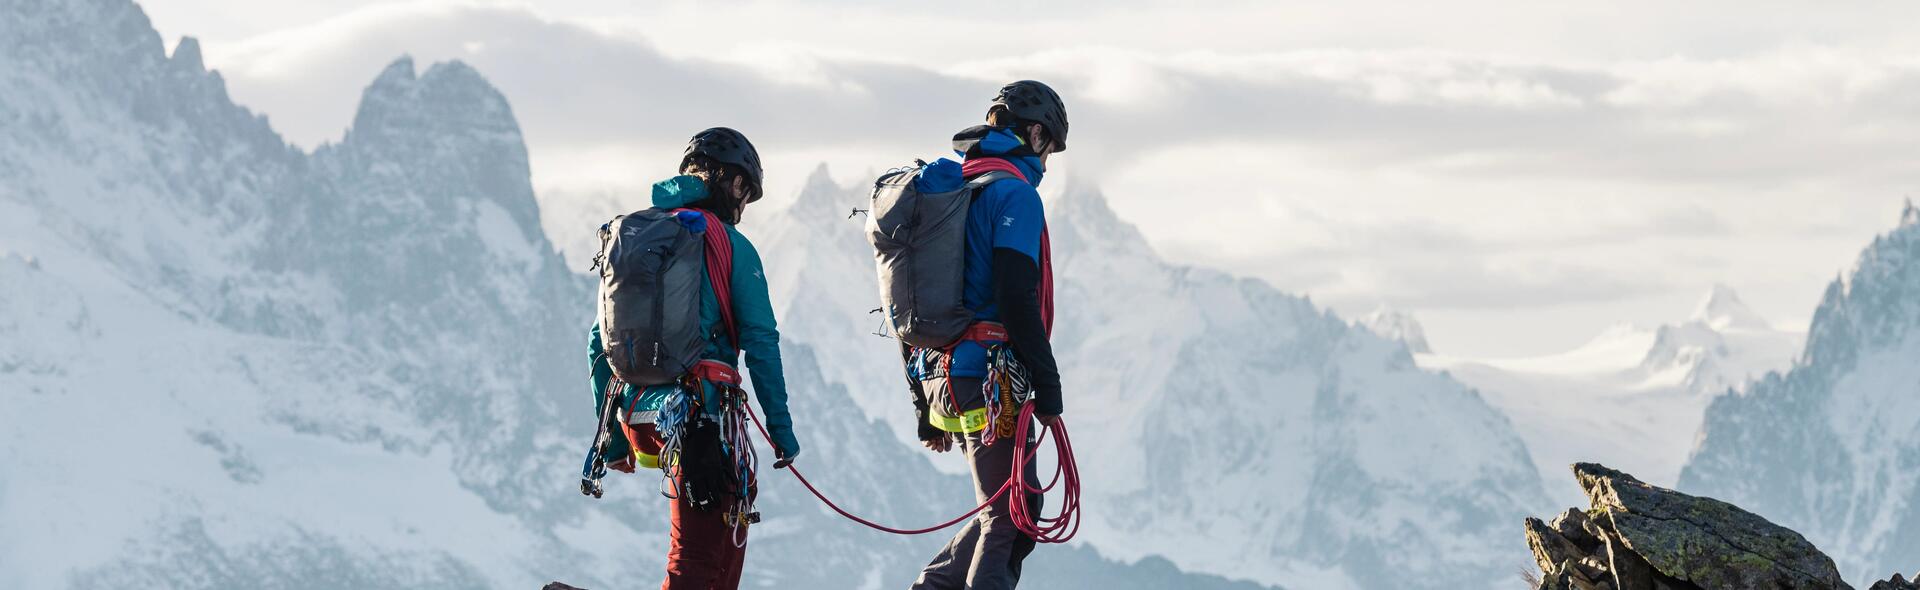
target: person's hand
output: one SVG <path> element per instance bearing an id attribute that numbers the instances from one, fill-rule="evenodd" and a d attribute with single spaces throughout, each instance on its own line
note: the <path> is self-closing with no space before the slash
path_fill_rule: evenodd
<path id="1" fill-rule="evenodd" d="M 776 460 L 773 466 L 776 469 L 781 469 L 789 467 L 801 452 L 797 451 L 791 454 L 787 454 L 783 452 L 776 452 Z"/>
<path id="2" fill-rule="evenodd" d="M 943 435 L 935 438 L 924 439 L 921 441 L 925 447 L 934 452 L 939 453 L 943 453 L 952 449 L 952 437 L 947 435 Z"/>
<path id="3" fill-rule="evenodd" d="M 1056 414 L 1050 415 L 1036 414 L 1035 417 L 1041 424 L 1047 427 L 1054 427 L 1058 425 L 1060 420 L 1060 416 Z"/>
<path id="4" fill-rule="evenodd" d="M 625 473 L 633 473 L 635 469 L 634 461 L 630 455 L 606 464 L 611 469 Z"/>

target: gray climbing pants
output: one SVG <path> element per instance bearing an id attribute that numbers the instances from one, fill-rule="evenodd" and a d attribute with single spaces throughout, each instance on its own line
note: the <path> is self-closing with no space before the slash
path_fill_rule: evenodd
<path id="1" fill-rule="evenodd" d="M 962 528 L 924 569 L 913 585 L 913 590 L 997 590 L 1014 588 L 1018 583 L 1023 559 L 1034 550 L 1035 540 L 1017 529 L 1011 519 L 1009 499 L 1024 497 L 1033 514 L 1040 512 L 1041 494 L 1024 494 L 1010 489 L 1007 494 L 964 524 Z M 969 463 L 976 502 L 986 502 L 1011 478 L 1016 440 L 1005 436 L 990 446 L 981 443 L 981 431 L 961 436 L 959 448 Z M 978 390 L 983 384 L 979 378 L 953 378 L 954 391 Z M 1036 476 L 1037 465 L 1029 464 L 1024 467 L 1028 481 L 1036 485 L 1044 484 Z M 1032 441 L 1019 441 L 1030 449 L 1035 445 Z"/>

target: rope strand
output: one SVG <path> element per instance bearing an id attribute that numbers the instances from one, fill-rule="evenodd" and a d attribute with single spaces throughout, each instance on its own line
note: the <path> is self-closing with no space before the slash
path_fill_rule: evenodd
<path id="1" fill-rule="evenodd" d="M 1053 517 L 1044 517 L 1030 512 L 1026 502 L 1010 502 L 1010 515 L 1017 529 L 1040 543 L 1062 543 L 1071 539 L 1079 529 L 1080 485 L 1077 467 L 1063 421 L 1057 419 L 1053 424 L 1043 427 L 1042 440 L 1049 434 L 1053 436 L 1058 457 L 1053 481 L 1044 487 L 1033 487 L 1024 480 L 1025 466 L 1037 458 L 1025 445 L 1016 446 L 1014 453 L 1014 469 L 1012 475 L 987 501 L 944 523 L 920 529 L 905 529 L 886 526 L 856 515 L 842 508 L 819 491 L 793 464 L 786 467 L 807 490 L 828 507 L 845 518 L 879 531 L 901 535 L 918 535 L 944 529 L 972 517 L 1007 495 L 1009 490 L 1017 488 L 1027 492 L 1043 494 L 1065 481 L 1065 497 L 1061 512 Z M 1016 440 L 1024 440 L 1033 421 L 1034 405 L 1026 402 L 1021 409 Z M 773 444 L 769 433 L 749 405 L 746 413 L 767 442 Z"/>

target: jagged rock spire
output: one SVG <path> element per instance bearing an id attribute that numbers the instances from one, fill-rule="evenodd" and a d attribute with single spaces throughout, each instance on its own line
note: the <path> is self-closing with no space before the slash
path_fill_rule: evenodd
<path id="1" fill-rule="evenodd" d="M 1764 329 L 1770 326 L 1769 322 L 1748 306 L 1731 287 L 1724 284 L 1715 284 L 1707 295 L 1703 297 L 1693 313 L 1691 319 L 1707 324 L 1718 330 L 1731 328 Z"/>
<path id="2" fill-rule="evenodd" d="M 837 184 L 832 176 L 826 163 L 822 161 L 809 173 L 793 203 L 791 210 L 799 219 L 823 223 L 837 218 L 845 218 L 853 207 L 865 208 L 864 195 L 852 195 Z"/>
<path id="3" fill-rule="evenodd" d="M 1400 311 L 1383 304 L 1357 322 L 1371 331 L 1383 337 L 1403 342 L 1408 348 L 1409 352 L 1420 354 L 1432 353 L 1432 349 L 1425 336 L 1423 327 L 1412 314 Z"/>
<path id="4" fill-rule="evenodd" d="M 185 36 L 180 39 L 170 59 L 176 67 L 194 72 L 204 72 L 205 68 L 201 45 L 195 37 Z"/>
<path id="5" fill-rule="evenodd" d="M 405 137 L 415 137 L 431 132 L 444 132 L 470 136 L 488 143 L 520 143 L 520 131 L 505 97 L 474 68 L 458 60 L 436 63 L 418 75 L 412 56 L 402 56 L 389 64 L 364 91 L 352 128 L 353 135 L 395 134 Z"/>

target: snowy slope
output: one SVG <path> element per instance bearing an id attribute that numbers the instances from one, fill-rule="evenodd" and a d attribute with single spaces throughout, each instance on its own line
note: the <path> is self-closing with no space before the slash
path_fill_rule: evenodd
<path id="1" fill-rule="evenodd" d="M 341 141 L 307 153 L 287 145 L 264 120 L 231 103 L 218 74 L 204 70 L 195 41 L 183 39 L 170 57 L 139 7 L 119 0 L 29 0 L 0 4 L 0 408 L 0 588 L 526 588 L 560 577 L 595 588 L 655 584 L 664 552 L 664 509 L 652 476 L 615 476 L 605 501 L 578 496 L 576 473 L 591 414 L 584 379 L 590 283 L 564 267 L 542 229 L 518 126 L 505 99 L 473 69 L 454 62 L 418 71 L 410 59 L 395 61 L 367 87 L 352 128 Z M 844 389 L 821 378 L 804 338 L 789 338 L 789 380 L 816 481 L 862 511 L 892 522 L 928 523 L 969 503 L 961 482 L 887 439 L 886 428 L 852 411 Z M 747 580 L 754 586 L 846 588 L 900 587 L 941 543 L 939 538 L 898 539 L 847 526 L 778 474 L 768 479 Z M 1106 587 L 1241 587 L 1217 578 L 1186 575 L 1162 562 L 1120 565 L 1081 549 L 1033 571 L 1037 578 L 1100 580 Z"/>
<path id="2" fill-rule="evenodd" d="M 531 579 L 532 561 L 567 548 L 513 515 L 568 512 L 546 503 L 557 483 L 541 455 L 570 452 L 559 438 L 540 432 L 551 420 L 564 348 L 514 349 L 513 341 L 556 343 L 579 320 L 544 304 L 583 286 L 544 254 L 517 130 L 499 95 L 464 66 L 439 67 L 416 79 L 410 62 L 397 63 L 372 86 L 355 135 L 309 156 L 289 147 L 259 118 L 230 103 L 219 76 L 202 69 L 196 42 L 184 40 L 169 59 L 141 11 L 124 2 L 10 3 L 4 14 L 0 151 L 0 249 L 6 253 L 0 366 L 5 452 L 1 577 L 12 587 L 240 587 L 270 571 L 284 579 L 462 589 L 484 580 Z M 405 137 L 434 140 L 435 150 L 395 150 Z M 468 250 L 498 256 L 447 257 Z"/>
<path id="3" fill-rule="evenodd" d="M 1515 555 L 1524 555 L 1511 530 L 1523 512 L 1546 502 L 1539 479 L 1511 425 L 1464 386 L 1415 367 L 1407 350 L 1262 283 L 1161 261 L 1134 228 L 1116 217 L 1096 191 L 1071 187 L 1046 203 L 1057 255 L 1059 323 L 1054 337 L 1066 380 L 1066 410 L 1087 484 L 1088 545 L 1122 557 L 1161 555 L 1184 568 L 1306 588 L 1459 588 L 1504 586 L 1511 581 Z M 849 210 L 866 200 L 866 183 L 840 186 L 821 168 L 790 208 L 749 224 L 762 241 L 785 326 L 821 339 L 822 371 L 849 385 L 860 409 L 892 426 L 904 446 L 912 436 L 911 410 L 893 342 L 873 334 L 879 327 L 871 252 Z"/>
<path id="4" fill-rule="evenodd" d="M 1778 330 L 1744 304 L 1731 288 L 1719 284 L 1703 297 L 1688 321 L 1648 330 L 1626 325 L 1615 326 L 1577 349 L 1543 357 L 1506 359 L 1468 359 L 1436 354 L 1416 355 L 1421 366 L 1444 371 L 1481 391 L 1491 403 L 1513 419 L 1542 473 L 1562 473 L 1575 461 L 1598 461 L 1638 473 L 1655 485 L 1672 486 L 1696 440 L 1705 407 L 1716 397 L 1774 370 L 1787 368 L 1802 337 L 1796 333 Z M 1569 478 L 1551 478 L 1550 490 L 1561 503 L 1579 503 L 1585 495 Z"/>
<path id="5" fill-rule="evenodd" d="M 1908 203 L 1897 228 L 1871 242 L 1844 278 L 1831 283 L 1815 313 L 1806 346 L 1790 372 L 1771 374 L 1742 393 L 1718 398 L 1707 408 L 1701 443 L 1679 478 L 1680 488 L 1728 500 L 1802 533 L 1835 559 L 1843 574 L 1857 585 L 1883 577 L 1889 572 L 1910 570 L 1920 551 L 1920 210 Z"/>

